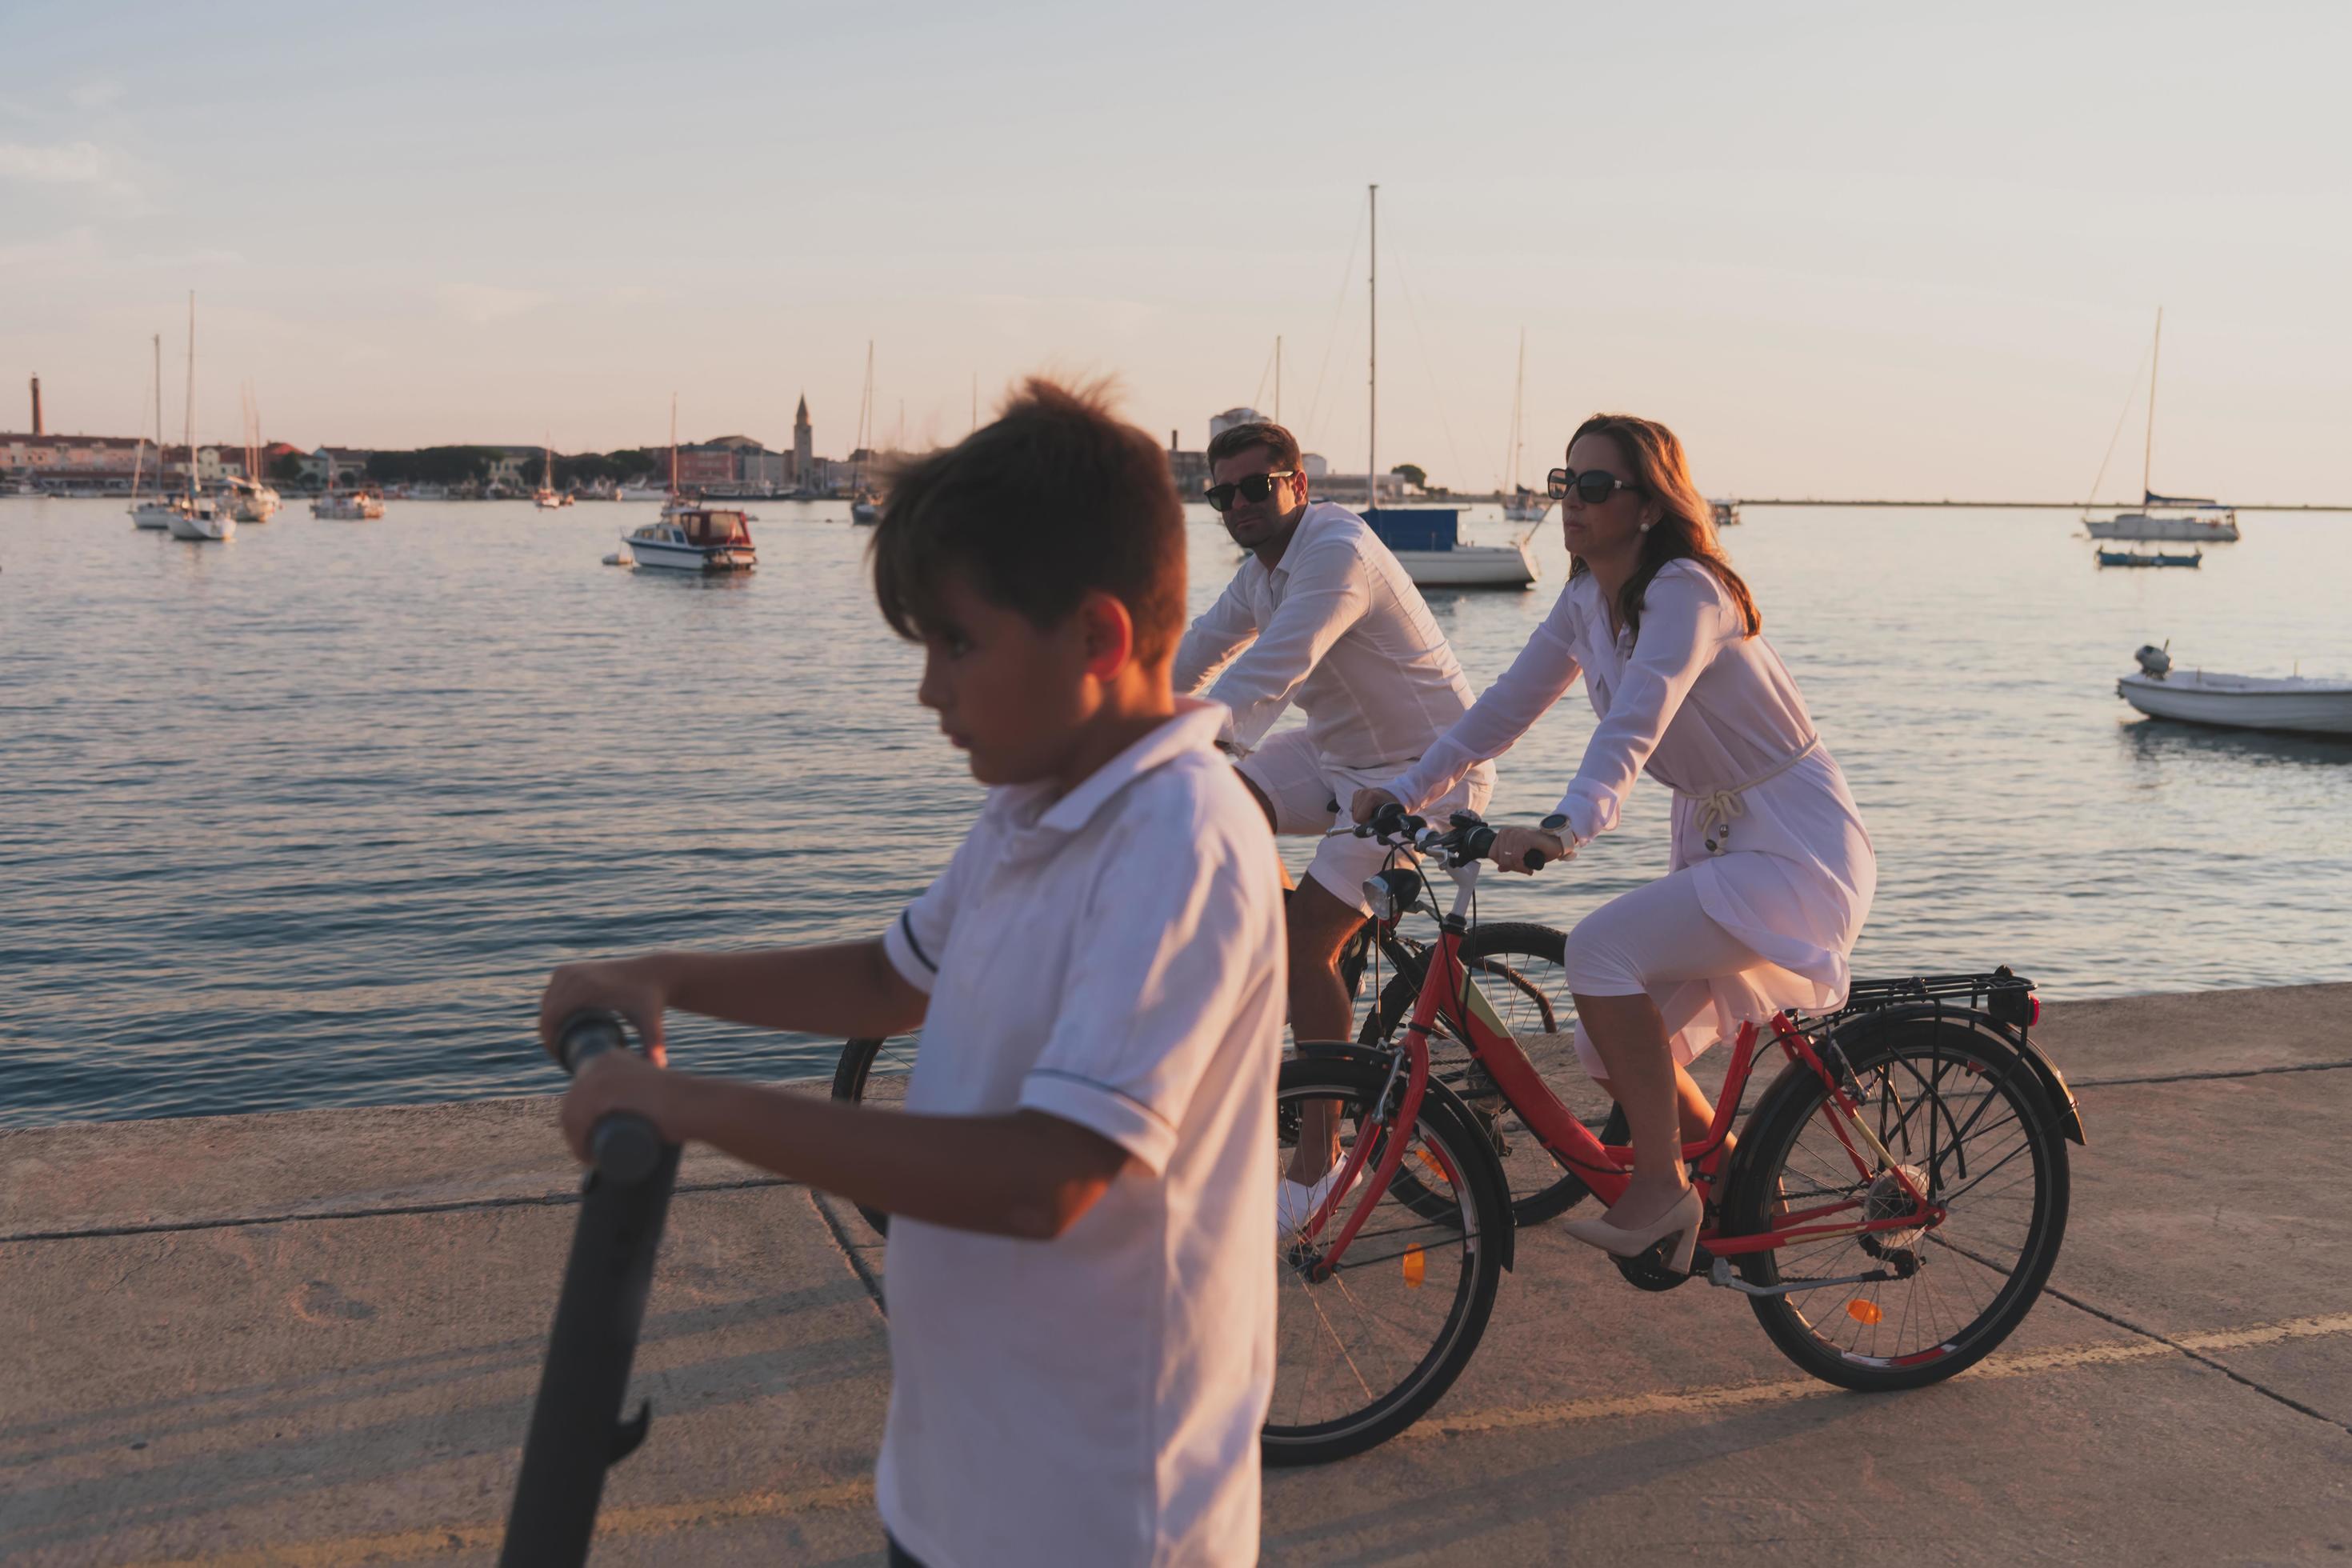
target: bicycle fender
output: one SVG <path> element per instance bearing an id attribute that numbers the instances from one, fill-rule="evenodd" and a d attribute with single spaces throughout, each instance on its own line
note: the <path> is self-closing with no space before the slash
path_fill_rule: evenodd
<path id="1" fill-rule="evenodd" d="M 1295 1047 L 1299 1058 L 1341 1062 L 1383 1071 L 1391 1065 L 1388 1052 L 1348 1042 L 1300 1042 Z M 1448 1105 L 1467 1125 L 1477 1127 L 1476 1115 L 1454 1089 L 1433 1077 L 1424 1083 L 1423 1100 L 1435 1099 Z M 1510 1213 L 1508 1179 L 1493 1150 L 1482 1142 L 1478 1144 L 1487 1173 L 1504 1197 L 1503 1209 L 1507 1215 Z M 1500 1227 L 1498 1246 L 1502 1268 L 1514 1271 L 1516 1225 L 1507 1224 Z"/>
<path id="2" fill-rule="evenodd" d="M 2042 1084 L 2064 1138 L 2079 1145 L 2088 1146 L 2077 1100 L 2059 1068 L 2042 1047 L 2024 1034 L 1979 1010 L 1940 1005 L 1931 1002 L 1905 1005 L 1874 1010 L 1841 1025 L 1832 1037 L 1859 1043 L 1879 1029 L 1918 1021 L 1945 1024 L 1989 1035 L 2015 1050 Z"/>

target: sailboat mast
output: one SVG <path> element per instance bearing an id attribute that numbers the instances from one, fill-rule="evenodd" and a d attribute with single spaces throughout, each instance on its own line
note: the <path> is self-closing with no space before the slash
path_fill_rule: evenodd
<path id="1" fill-rule="evenodd" d="M 669 490 L 673 499 L 678 495 L 677 468 L 677 395 L 674 390 L 670 422 Z"/>
<path id="2" fill-rule="evenodd" d="M 187 466 L 187 495 L 192 504 L 196 495 L 195 463 L 193 443 L 193 405 L 194 356 L 195 351 L 194 296 L 190 289 L 189 298 L 188 354 L 185 404 L 184 408 L 184 436 Z"/>
<path id="3" fill-rule="evenodd" d="M 163 441 L 163 436 L 161 374 L 160 332 L 153 335 L 154 368 L 153 390 L 155 402 L 154 419 L 155 443 L 157 449 L 157 494 L 160 500 L 164 491 L 164 475 L 165 469 Z"/>
<path id="4" fill-rule="evenodd" d="M 2149 485 L 2152 464 L 2153 431 L 2156 409 L 2157 378 L 2160 357 L 2162 307 L 2158 306 L 2151 357 L 2149 399 L 2147 433 L 2144 445 L 2143 506 L 2150 491 Z"/>
<path id="5" fill-rule="evenodd" d="M 1515 383 L 1511 457 L 1508 487 L 1515 498 L 1519 486 L 1523 454 L 1525 331 L 1522 327 L 1519 336 L 1517 374 Z"/>
<path id="6" fill-rule="evenodd" d="M 1378 508 L 1377 461 L 1377 184 L 1369 184 L 1370 258 L 1368 286 L 1369 321 L 1368 390 L 1368 508 Z"/>

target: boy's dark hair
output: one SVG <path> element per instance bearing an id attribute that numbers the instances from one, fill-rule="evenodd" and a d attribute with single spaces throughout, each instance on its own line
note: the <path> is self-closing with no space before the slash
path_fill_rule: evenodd
<path id="1" fill-rule="evenodd" d="M 1269 421 L 1257 421 L 1233 426 L 1212 438 L 1205 453 L 1211 467 L 1221 461 L 1259 446 L 1268 447 L 1275 469 L 1300 470 L 1302 460 L 1301 449 L 1295 437 L 1284 426 Z"/>
<path id="2" fill-rule="evenodd" d="M 1169 657 L 1181 630 L 1186 590 L 1184 522 L 1165 455 L 1151 437 L 1115 417 L 1101 383 L 1068 385 L 1034 376 L 1024 381 L 993 421 L 954 446 L 920 457 L 895 477 L 870 547 L 876 593 L 884 619 L 902 637 L 917 641 L 939 619 L 938 589 L 947 573 L 961 573 L 988 601 L 1017 611 L 1040 628 L 1064 621 L 1089 591 L 1108 593 L 1126 605 L 1134 625 L 1135 657 L 1147 665 Z"/>

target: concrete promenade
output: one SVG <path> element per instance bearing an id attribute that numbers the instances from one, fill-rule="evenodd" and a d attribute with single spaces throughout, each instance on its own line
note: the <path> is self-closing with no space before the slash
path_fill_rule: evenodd
<path id="1" fill-rule="evenodd" d="M 2352 1562 L 2352 984 L 2052 1004 L 2042 1036 L 2081 1094 L 2090 1145 L 2074 1155 L 2071 1226 L 2047 1295 L 1999 1356 L 1943 1386 L 1902 1396 L 1857 1397 L 1803 1378 L 1770 1347 L 1741 1300 L 1700 1285 L 1644 1296 L 1549 1226 L 1525 1232 L 1486 1341 L 1465 1379 L 1414 1432 L 1344 1465 L 1267 1476 L 1265 1550 L 1270 1563 L 1848 1562 Z M 576 1183 L 542 1100 L 121 1124 L 0 1132 L 0 1560 L 37 1563 L 479 1563 L 493 1561 L 573 1213 Z M 888 1388 L 878 1250 L 855 1212 L 703 1152 L 690 1154 L 670 1219 L 635 1379 L 656 1407 L 647 1444 L 612 1475 L 596 1560 L 602 1563 L 880 1563 L 869 1476 Z"/>

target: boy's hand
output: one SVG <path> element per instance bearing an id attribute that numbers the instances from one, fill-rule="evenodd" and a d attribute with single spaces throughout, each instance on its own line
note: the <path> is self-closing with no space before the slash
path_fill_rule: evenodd
<path id="1" fill-rule="evenodd" d="M 609 960 L 560 965 L 552 973 L 541 1001 L 538 1028 L 542 1047 L 551 1057 L 557 1057 L 557 1031 L 565 1020 L 584 1007 L 610 1007 L 629 1020 L 644 1043 L 646 1057 L 654 1066 L 667 1066 L 663 1024 L 668 992 L 658 973 L 649 960 Z"/>
<path id="2" fill-rule="evenodd" d="M 594 1127 L 606 1116 L 617 1111 L 635 1112 L 652 1122 L 667 1142 L 684 1142 L 684 1131 L 677 1125 L 676 1096 L 671 1092 L 676 1081 L 669 1073 L 630 1053 L 610 1050 L 585 1062 L 559 1104 L 559 1121 L 565 1141 L 577 1160 L 585 1164 L 593 1162 L 590 1142 Z"/>
<path id="3" fill-rule="evenodd" d="M 1368 824 L 1384 806 L 1402 805 L 1395 795 L 1385 789 L 1367 788 L 1356 791 L 1351 799 L 1350 813 L 1353 821 L 1359 825 Z"/>

